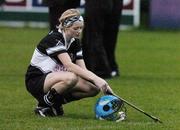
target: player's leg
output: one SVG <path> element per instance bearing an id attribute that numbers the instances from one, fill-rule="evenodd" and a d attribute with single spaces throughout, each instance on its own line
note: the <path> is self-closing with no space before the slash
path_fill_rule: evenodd
<path id="1" fill-rule="evenodd" d="M 44 83 L 44 93 L 46 93 L 45 97 L 44 95 L 44 100 L 46 104 L 50 106 L 54 104 L 56 96 L 59 95 L 61 95 L 67 91 L 73 88 L 76 84 L 78 80 L 77 76 L 73 73 L 69 72 L 65 72 L 61 71 L 59 72 L 57 72 L 51 73 L 47 75 L 45 80 Z"/>
<path id="2" fill-rule="evenodd" d="M 72 89 L 75 85 L 77 82 L 77 76 L 74 74 L 70 72 L 56 72 L 52 73 L 49 73 L 45 78 L 43 83 L 44 85 L 41 95 L 40 94 L 37 98 L 39 103 L 37 108 L 35 109 L 35 113 L 41 116 L 45 116 L 44 117 L 48 116 L 52 116 L 63 115 L 64 113 L 62 105 L 63 102 L 64 104 L 64 99 L 62 95 L 64 93 L 70 89 Z"/>
<path id="3" fill-rule="evenodd" d="M 83 54 L 84 58 L 87 68 L 93 72 L 97 75 L 104 78 L 109 78 L 110 76 L 110 67 L 108 62 L 107 57 L 103 44 L 103 39 L 104 19 L 104 12 L 106 11 L 103 7 L 107 5 L 101 1 L 103 0 L 87 0 L 85 6 L 85 18 L 84 16 L 85 23 L 85 27 L 83 31 L 82 43 L 83 51 L 84 49 Z M 103 2 L 108 2 L 106 1 L 108 0 L 104 1 Z"/>
<path id="4" fill-rule="evenodd" d="M 78 82 L 75 87 L 74 86 L 71 90 L 67 91 L 68 92 L 63 94 L 65 95 L 63 95 L 66 102 L 66 103 L 77 100 L 88 97 L 92 97 L 97 95 L 100 91 L 100 89 L 93 84 L 88 81 L 85 80 L 79 77 Z"/>
<path id="5" fill-rule="evenodd" d="M 121 18 L 122 6 L 122 0 L 112 0 L 113 4 L 113 6 L 111 11 L 108 15 L 107 13 L 107 18 L 105 22 L 104 39 L 104 45 L 107 55 L 111 69 L 112 73 L 111 71 L 111 76 L 118 76 L 118 66 L 116 62 L 115 55 L 115 51 L 118 35 L 120 22 Z"/>

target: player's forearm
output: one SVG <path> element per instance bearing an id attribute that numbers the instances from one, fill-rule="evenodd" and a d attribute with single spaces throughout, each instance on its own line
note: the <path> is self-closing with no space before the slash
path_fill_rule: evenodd
<path id="1" fill-rule="evenodd" d="M 84 69 L 79 66 L 75 64 L 71 63 L 71 64 L 66 65 L 67 70 L 74 73 L 83 78 L 93 83 L 94 83 L 95 78 L 97 78 L 97 76 L 93 73 L 90 71 L 86 69 Z"/>

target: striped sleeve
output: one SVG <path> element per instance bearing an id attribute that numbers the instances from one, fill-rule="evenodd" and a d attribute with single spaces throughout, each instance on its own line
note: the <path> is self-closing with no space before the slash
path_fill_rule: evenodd
<path id="1" fill-rule="evenodd" d="M 82 49 L 80 50 L 76 53 L 76 59 L 83 59 L 83 54 Z"/>
<path id="2" fill-rule="evenodd" d="M 66 49 L 64 45 L 62 45 L 64 44 L 60 42 L 60 41 L 58 41 L 55 46 L 50 47 L 46 49 L 47 54 L 50 56 L 54 56 L 67 51 L 66 50 Z"/>

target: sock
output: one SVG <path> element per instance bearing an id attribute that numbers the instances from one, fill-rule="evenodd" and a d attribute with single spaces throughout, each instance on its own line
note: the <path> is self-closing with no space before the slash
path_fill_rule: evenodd
<path id="1" fill-rule="evenodd" d="M 64 99 L 64 103 L 62 104 L 65 104 L 73 101 L 80 100 L 80 98 L 75 97 L 70 93 L 66 93 L 68 94 L 63 95 Z"/>
<path id="2" fill-rule="evenodd" d="M 59 104 L 59 106 L 63 104 L 66 104 L 66 102 L 63 95 L 59 94 L 57 94 L 55 101 L 56 104 Z"/>
<path id="3" fill-rule="evenodd" d="M 45 96 L 44 94 L 44 101 L 48 106 L 52 106 L 54 104 L 57 93 L 58 94 L 56 90 L 53 88 L 51 88 Z"/>

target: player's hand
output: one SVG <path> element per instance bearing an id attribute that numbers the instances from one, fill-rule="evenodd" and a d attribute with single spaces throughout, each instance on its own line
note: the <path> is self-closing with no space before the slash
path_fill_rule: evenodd
<path id="1" fill-rule="evenodd" d="M 102 94 L 107 94 L 107 91 L 109 93 L 113 93 L 113 91 L 106 81 L 104 79 L 100 78 L 96 78 L 95 82 L 94 82 L 96 86 L 100 88 L 100 90 L 104 93 Z"/>
<path id="2" fill-rule="evenodd" d="M 107 84 L 106 89 L 107 90 L 103 93 L 106 95 L 114 95 L 114 93 L 110 86 Z"/>

